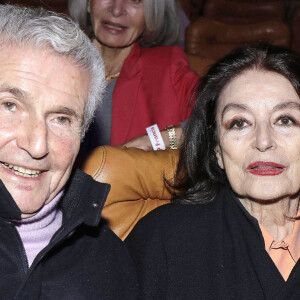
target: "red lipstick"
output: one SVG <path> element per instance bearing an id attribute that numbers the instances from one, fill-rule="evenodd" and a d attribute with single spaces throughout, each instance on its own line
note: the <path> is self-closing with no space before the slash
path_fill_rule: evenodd
<path id="1" fill-rule="evenodd" d="M 278 164 L 274 162 L 269 162 L 260 161 L 252 163 L 247 167 L 247 171 L 254 175 L 265 176 L 275 176 L 281 174 L 286 168 L 286 166 L 279 164 Z"/>

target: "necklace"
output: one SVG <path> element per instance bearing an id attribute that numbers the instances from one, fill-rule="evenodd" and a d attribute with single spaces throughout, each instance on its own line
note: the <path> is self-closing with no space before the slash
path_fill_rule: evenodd
<path id="1" fill-rule="evenodd" d="M 110 80 L 118 78 L 120 74 L 120 72 L 107 76 L 106 77 L 106 81 L 110 81 Z"/>

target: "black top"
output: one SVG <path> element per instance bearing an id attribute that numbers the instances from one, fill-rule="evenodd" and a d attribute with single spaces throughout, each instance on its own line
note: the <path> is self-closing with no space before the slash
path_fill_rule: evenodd
<path id="1" fill-rule="evenodd" d="M 63 215 L 62 227 L 55 233 L 48 246 L 39 253 L 29 268 L 23 244 L 16 228 L 10 220 L 20 216 L 20 211 L 0 180 L 0 299 L 37 300 L 35 299 L 60 300 L 127 299 L 137 299 L 137 285 L 133 263 L 125 246 L 120 240 L 107 226 L 103 224 L 100 217 L 102 208 L 109 190 L 109 185 L 98 183 L 89 176 L 78 170 L 72 175 L 60 204 Z"/>
<path id="2" fill-rule="evenodd" d="M 173 204 L 165 205 L 151 212 L 140 221 L 126 240 L 135 262 L 140 282 L 143 299 L 200 299 L 207 300 L 212 299 L 259 300 L 264 299 L 277 300 L 300 299 L 300 269 L 298 261 L 286 283 L 265 249 L 264 240 L 257 221 L 244 208 L 240 202 L 229 189 L 224 188 L 218 195 L 214 201 L 208 204 L 187 205 Z"/>

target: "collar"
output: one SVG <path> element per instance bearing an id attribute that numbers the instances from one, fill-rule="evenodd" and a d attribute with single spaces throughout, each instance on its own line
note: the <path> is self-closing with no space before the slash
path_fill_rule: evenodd
<path id="1" fill-rule="evenodd" d="M 225 189 L 226 200 L 226 201 L 230 203 L 231 210 L 232 209 L 237 209 L 242 212 L 242 213 L 246 218 L 251 225 L 252 223 L 252 225 L 256 232 L 261 238 L 263 241 L 263 239 L 259 224 L 256 218 L 251 215 L 246 209 L 233 191 L 230 186 L 226 184 L 225 188 L 224 187 L 223 194 Z"/>
<path id="2" fill-rule="evenodd" d="M 140 59 L 142 49 L 141 48 L 138 42 L 136 42 L 133 47 L 130 53 L 127 58 L 126 58 L 120 74 L 119 78 L 121 77 L 125 79 L 123 80 L 134 78 L 141 72 L 141 68 L 139 64 L 139 57 Z"/>
<path id="3" fill-rule="evenodd" d="M 100 221 L 101 212 L 110 189 L 110 185 L 102 183 L 96 181 L 90 176 L 80 170 L 74 170 L 71 175 L 65 187 L 64 194 L 62 197 L 60 205 L 63 213 L 63 223 L 78 223 L 79 220 L 89 226 L 97 226 Z M 21 212 L 10 194 L 1 180 L 0 181 L 0 217 L 6 219 L 21 219 Z"/>
<path id="4" fill-rule="evenodd" d="M 0 181 L 0 218 L 9 219 L 21 219 L 21 212 L 10 194 L 3 183 L 1 179 Z"/>
<path id="5" fill-rule="evenodd" d="M 78 169 L 73 171 L 73 172 L 66 186 L 64 195 L 60 204 L 63 214 L 63 224 L 70 223 L 78 223 L 78 220 L 82 220 L 83 223 L 89 226 L 95 226 L 99 225 L 101 213 L 105 203 L 108 194 L 110 190 L 110 184 L 101 183 L 96 181 L 89 175 Z"/>
<path id="6" fill-rule="evenodd" d="M 136 105 L 139 100 L 144 99 L 145 100 L 144 96 L 138 97 L 140 92 L 142 75 L 141 58 L 141 53 L 142 49 L 136 41 L 131 52 L 125 61 L 113 92 L 113 100 L 110 145 L 115 146 L 128 140 L 129 131 L 132 129 L 133 120 L 135 119 Z"/>

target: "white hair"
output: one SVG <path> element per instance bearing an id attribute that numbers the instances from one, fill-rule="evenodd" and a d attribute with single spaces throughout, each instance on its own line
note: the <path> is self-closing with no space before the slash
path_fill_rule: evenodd
<path id="1" fill-rule="evenodd" d="M 173 45 L 177 43 L 180 32 L 180 25 L 179 6 L 177 0 L 143 0 L 144 12 L 146 26 L 146 30 L 145 32 L 139 41 L 142 47 L 149 47 L 165 45 Z M 90 33 L 91 31 L 91 25 L 90 16 L 87 11 L 87 6 L 88 0 L 68 0 L 68 7 L 70 15 L 81 27 L 85 32 Z"/>
<path id="2" fill-rule="evenodd" d="M 79 27 L 76 23 L 66 16 L 45 10 L 41 8 L 36 9 L 20 7 L 12 5 L 0 5 L 0 49 L 7 46 L 30 47 L 36 49 L 49 48 L 57 54 L 67 58 L 75 65 L 88 72 L 91 82 L 89 90 L 87 103 L 84 112 L 81 137 L 83 138 L 86 131 L 94 115 L 96 109 L 101 102 L 106 84 L 105 77 L 105 70 L 102 58 L 97 49 Z"/>

